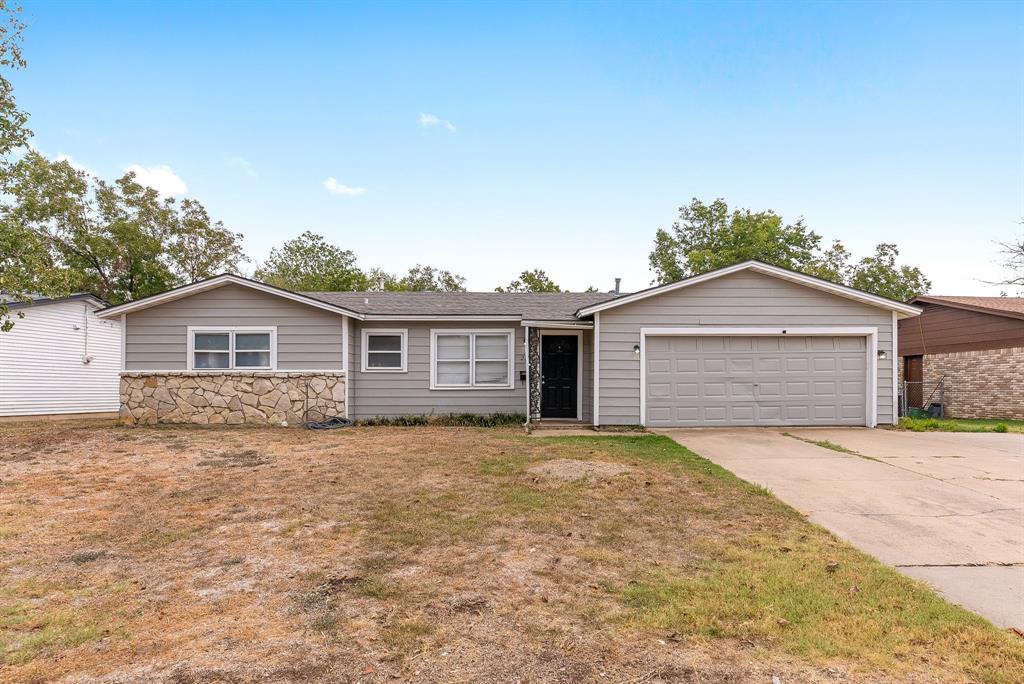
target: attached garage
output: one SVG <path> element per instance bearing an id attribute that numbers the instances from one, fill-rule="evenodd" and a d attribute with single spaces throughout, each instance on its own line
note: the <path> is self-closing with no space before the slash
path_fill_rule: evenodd
<path id="1" fill-rule="evenodd" d="M 645 425 L 650 427 L 875 425 L 896 422 L 897 367 L 893 362 L 898 320 L 920 313 L 916 307 L 760 262 L 747 262 L 579 309 L 578 317 L 592 316 L 594 329 L 594 423 L 598 425 Z"/>
<path id="2" fill-rule="evenodd" d="M 720 335 L 673 334 L 668 330 L 645 335 L 644 358 L 645 425 L 656 427 L 821 425 L 866 425 L 870 408 L 869 335 L 803 335 L 798 332 L 774 335 L 761 333 Z"/>

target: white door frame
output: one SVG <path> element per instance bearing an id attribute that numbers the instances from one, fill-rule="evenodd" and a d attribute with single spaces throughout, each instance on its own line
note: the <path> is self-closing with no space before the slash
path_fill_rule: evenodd
<path id="1" fill-rule="evenodd" d="M 759 336 L 768 337 L 793 336 L 797 337 L 810 336 L 849 336 L 866 338 L 866 374 L 865 427 L 874 427 L 877 423 L 877 349 L 878 327 L 809 327 L 795 326 L 790 327 L 644 327 L 640 329 L 640 424 L 646 426 L 646 337 L 651 336 Z"/>
<path id="2" fill-rule="evenodd" d="M 551 329 L 540 329 L 538 337 L 538 381 L 543 383 L 543 336 L 573 336 L 577 338 L 577 420 L 582 422 L 583 416 L 583 330 Z M 541 388 L 539 399 L 539 410 L 542 421 L 543 419 L 543 389 Z"/>

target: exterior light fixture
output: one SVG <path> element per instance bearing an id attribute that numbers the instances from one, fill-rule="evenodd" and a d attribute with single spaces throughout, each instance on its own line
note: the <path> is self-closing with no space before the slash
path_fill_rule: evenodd
<path id="1" fill-rule="evenodd" d="M 887 352 L 884 350 L 878 350 L 877 355 L 878 359 L 883 360 L 887 359 Z"/>
<path id="2" fill-rule="evenodd" d="M 635 355 L 639 355 L 641 350 L 640 346 L 641 345 L 637 344 L 633 346 L 633 352 Z"/>

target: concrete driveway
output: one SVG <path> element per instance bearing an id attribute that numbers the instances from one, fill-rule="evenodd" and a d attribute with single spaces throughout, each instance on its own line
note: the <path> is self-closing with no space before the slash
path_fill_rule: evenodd
<path id="1" fill-rule="evenodd" d="M 750 482 L 764 486 L 817 523 L 906 574 L 928 582 L 948 598 L 978 613 L 1000 626 L 1024 629 L 1024 435 L 985 433 L 917 433 L 858 428 L 798 429 L 779 430 L 751 428 L 747 429 L 672 429 L 659 431 Z M 827 440 L 860 454 L 842 453 L 794 438 L 816 441 Z"/>

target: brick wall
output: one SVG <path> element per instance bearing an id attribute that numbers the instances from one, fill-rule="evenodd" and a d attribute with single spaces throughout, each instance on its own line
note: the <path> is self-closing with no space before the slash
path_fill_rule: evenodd
<path id="1" fill-rule="evenodd" d="M 959 352 L 925 355 L 922 363 L 926 395 L 944 375 L 945 387 L 946 415 L 950 417 L 1024 419 L 1024 347 L 1016 348 Z"/>

